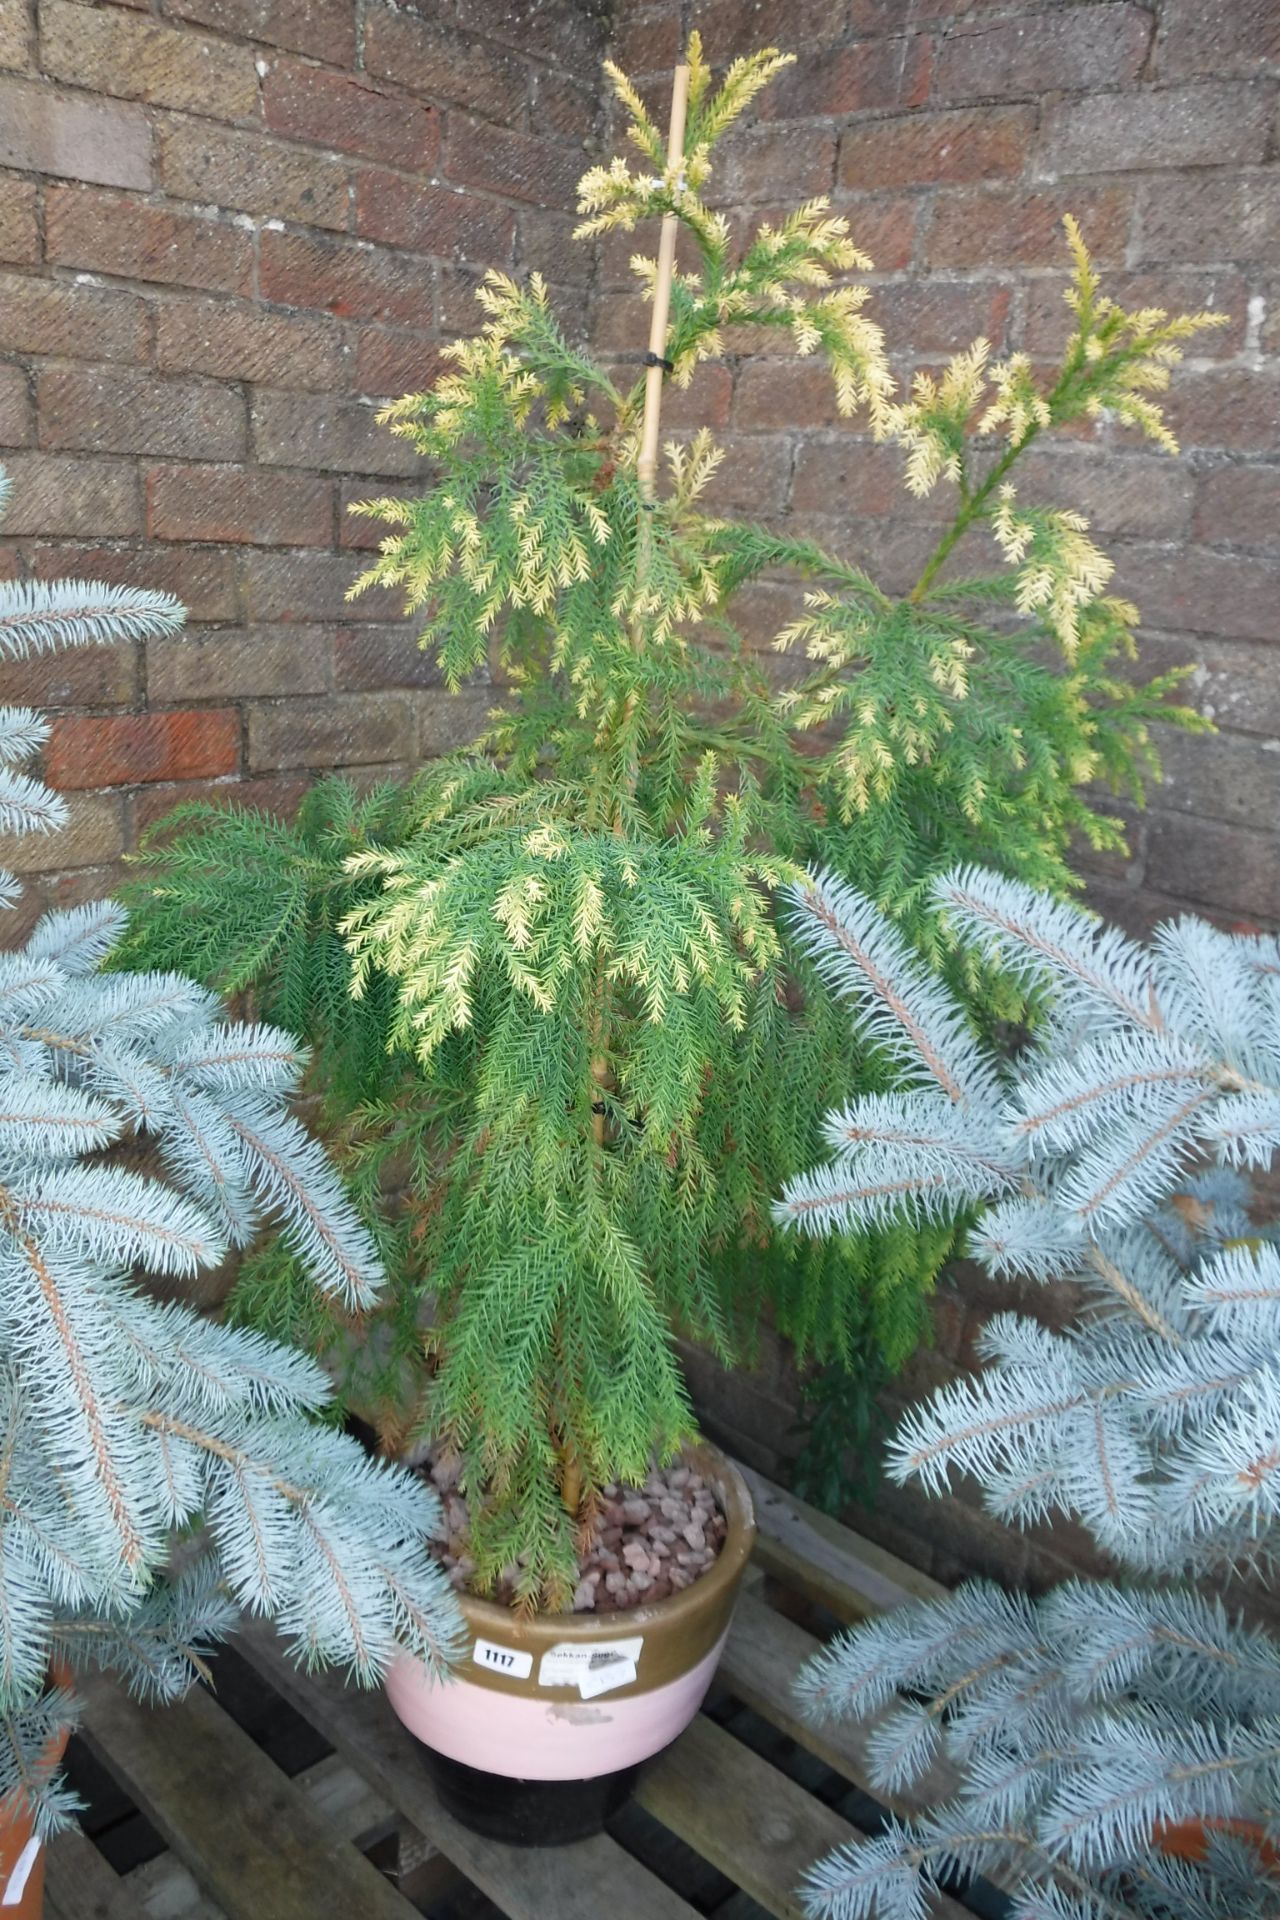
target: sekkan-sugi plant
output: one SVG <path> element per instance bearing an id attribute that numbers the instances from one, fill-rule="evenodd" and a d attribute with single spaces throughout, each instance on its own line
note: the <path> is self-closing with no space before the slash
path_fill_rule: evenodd
<path id="1" fill-rule="evenodd" d="M 938 901 L 963 941 L 1016 972 L 1046 1002 L 1036 1044 L 1010 1061 L 981 1044 L 957 998 L 926 972 L 872 902 L 825 875 L 796 891 L 800 935 L 835 988 L 855 1003 L 854 1029 L 899 1065 L 902 1091 L 857 1099 L 827 1116 L 828 1163 L 790 1183 L 777 1212 L 793 1229 L 818 1234 L 891 1215 L 968 1220 L 968 1249 L 994 1277 L 1074 1285 L 1077 1309 L 1065 1328 L 1013 1311 L 991 1317 L 979 1342 L 984 1368 L 949 1383 L 907 1414 L 889 1446 L 890 1475 L 941 1493 L 962 1473 L 977 1479 L 992 1514 L 1023 1527 L 1067 1517 L 1086 1528 L 1116 1571 L 1116 1581 L 1073 1579 L 1036 1598 L 973 1581 L 935 1602 L 896 1609 L 840 1638 L 802 1673 L 800 1697 L 814 1719 L 874 1716 L 866 1741 L 874 1782 L 896 1811 L 884 1832 L 814 1865 L 804 1895 L 812 1920 L 919 1920 L 948 1908 L 943 1891 L 979 1873 L 1009 1888 L 1011 1920 L 1268 1920 L 1280 1907 L 1280 1641 L 1247 1618 L 1248 1586 L 1221 1587 L 1231 1571 L 1252 1572 L 1272 1588 L 1280 1530 L 1280 1250 L 1251 1217 L 1248 1169 L 1266 1169 L 1280 1147 L 1280 940 L 1228 935 L 1189 917 L 1161 928 L 1149 950 L 1002 875 L 963 869 L 938 883 Z M 938 1767 L 949 1769 L 953 1792 L 940 1796 Z"/>
<path id="2" fill-rule="evenodd" d="M 443 1671 L 462 1639 L 455 1599 L 425 1546 L 437 1518 L 435 1499 L 414 1476 L 370 1459 L 356 1442 L 321 1422 L 332 1389 L 315 1360 L 250 1331 L 216 1325 L 180 1303 L 160 1304 L 138 1281 L 149 1275 L 171 1286 L 248 1244 L 263 1221 L 274 1223 L 316 1293 L 357 1309 L 376 1301 L 383 1279 L 376 1250 L 322 1150 L 288 1109 L 307 1057 L 290 1036 L 270 1026 L 229 1021 L 211 991 L 177 973 L 103 973 L 101 963 L 125 923 L 111 901 L 42 916 L 27 941 L 0 954 L 0 1800 L 31 1812 L 40 1835 L 65 1822 L 77 1803 L 58 1773 L 59 1734 L 75 1720 L 74 1670 L 111 1668 L 144 1700 L 178 1698 L 203 1670 L 203 1656 L 245 1609 L 274 1619 L 304 1663 L 338 1665 L 371 1685 L 403 1644 Z M 168 597 L 96 582 L 0 582 L 0 656 L 177 631 L 184 611 Z M 0 708 L 0 831 L 12 836 L 57 829 L 67 818 L 63 801 L 20 767 L 47 735 L 37 714 Z M 165 1572 L 175 1535 L 204 1523 L 208 1550 L 173 1578 Z M 0 875 L 0 903 L 11 908 L 20 890 L 10 873 Z"/>
<path id="3" fill-rule="evenodd" d="M 1045 383 L 1022 356 L 993 366 L 981 341 L 899 399 L 859 273 L 871 265 L 820 198 L 736 243 L 706 198 L 714 145 L 786 60 L 771 50 L 731 65 L 717 88 L 694 37 L 685 139 L 673 162 L 632 85 L 610 68 L 640 166 L 618 159 L 581 181 L 582 238 L 672 218 L 690 256 L 674 277 L 663 360 L 678 387 L 747 332 L 826 359 L 839 409 L 905 449 L 907 486 L 952 488 L 956 512 L 912 592 L 899 599 L 819 545 L 712 513 L 705 496 L 721 456 L 706 430 L 667 445 L 661 486 L 640 466 L 646 380 L 627 386 L 567 337 L 541 283 L 492 274 L 478 292 L 485 321 L 430 391 L 397 401 L 383 417 L 430 465 L 422 495 L 365 504 L 389 532 L 363 583 L 399 589 L 453 688 L 495 668 L 506 694 L 483 737 L 404 787 L 360 798 L 340 782 L 321 782 L 291 827 L 255 814 L 193 808 L 152 843 L 132 956 L 256 991 L 264 1010 L 313 1038 L 336 1132 L 397 1284 L 378 1333 L 344 1346 L 389 1435 L 422 1422 L 462 1450 L 469 1482 L 488 1491 L 473 1541 L 480 1587 L 517 1561 L 524 1599 L 558 1605 L 572 1588 L 573 1537 L 602 1483 L 639 1474 L 691 1431 L 673 1330 L 734 1355 L 765 1300 L 799 1346 L 861 1366 L 869 1349 L 900 1363 L 920 1333 L 920 1300 L 953 1238 L 951 1228 L 901 1222 L 801 1249 L 773 1229 L 770 1195 L 816 1151 L 818 1110 L 884 1079 L 873 1059 L 847 1055 L 830 995 L 774 914 L 775 892 L 814 858 L 853 876 L 992 1019 L 1022 1009 L 1018 986 L 946 945 L 928 900 L 935 873 L 997 847 L 1011 872 L 1063 892 L 1073 834 L 1112 847 L 1120 832 L 1083 791 L 1101 780 L 1141 788 L 1153 719 L 1195 724 L 1171 699 L 1179 674 L 1142 682 L 1127 671 L 1136 612 L 1105 592 L 1111 566 L 1073 512 L 1029 506 L 1010 491 L 1017 461 L 1043 434 L 1102 412 L 1169 444 L 1156 399 L 1183 342 L 1214 317 L 1124 312 L 1104 296 L 1072 227 L 1074 329 L 1059 370 Z M 734 594 L 768 572 L 797 581 L 796 614 L 777 644 L 803 661 L 783 689 L 734 628 Z M 236 1309 L 254 1322 L 326 1338 L 276 1248 L 247 1271 Z M 992 536 L 995 563 L 962 578 L 945 564 L 970 529 Z M 636 257 L 640 284 L 657 287 L 656 262 Z"/>

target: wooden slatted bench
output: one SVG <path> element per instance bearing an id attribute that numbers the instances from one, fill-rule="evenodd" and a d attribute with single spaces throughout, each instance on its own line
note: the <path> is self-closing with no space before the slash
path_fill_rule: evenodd
<path id="1" fill-rule="evenodd" d="M 940 1590 L 926 1577 L 750 1471 L 760 1533 L 716 1686 L 693 1727 L 642 1775 L 635 1801 L 596 1839 L 563 1850 L 515 1850 L 484 1840 L 461 1827 L 440 1807 L 415 1748 L 381 1697 L 297 1672 L 268 1630 L 248 1625 L 217 1662 L 219 1694 L 198 1687 L 180 1706 L 154 1711 L 135 1706 L 106 1681 L 87 1685 L 83 1728 L 73 1752 L 112 1802 L 111 1815 L 57 1838 L 49 1849 L 48 1920 L 406 1920 L 418 1913 L 445 1920 L 760 1920 L 801 1920 L 796 1887 L 811 1861 L 872 1825 L 885 1809 L 869 1792 L 865 1728 L 809 1726 L 796 1712 L 791 1683 L 825 1629 Z M 948 1920 L 993 1915 L 989 1889 L 945 1907 Z M 928 1784 L 930 1795 L 948 1791 L 941 1770 Z"/>

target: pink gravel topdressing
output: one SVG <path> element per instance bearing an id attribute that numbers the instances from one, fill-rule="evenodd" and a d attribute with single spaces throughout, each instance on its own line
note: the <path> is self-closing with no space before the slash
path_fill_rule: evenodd
<path id="1" fill-rule="evenodd" d="M 689 1586 L 709 1568 L 722 1547 L 727 1531 L 726 1519 L 706 1478 L 685 1465 L 651 1471 L 641 1488 L 606 1486 L 589 1549 L 580 1562 L 580 1578 L 571 1603 L 573 1612 L 605 1612 L 652 1604 Z M 447 1532 L 432 1542 L 432 1547 L 456 1587 L 465 1587 L 474 1566 L 468 1555 L 469 1510 L 466 1498 L 457 1488 L 461 1467 L 456 1457 L 431 1449 L 414 1464 L 431 1481 L 441 1498 Z M 498 1603 L 513 1603 L 516 1567 L 505 1571 L 492 1596 Z"/>

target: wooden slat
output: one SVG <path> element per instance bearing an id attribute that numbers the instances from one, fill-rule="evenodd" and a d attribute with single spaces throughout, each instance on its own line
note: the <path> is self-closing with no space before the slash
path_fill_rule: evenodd
<path id="1" fill-rule="evenodd" d="M 333 1676 L 305 1676 L 290 1662 L 269 1630 L 256 1623 L 244 1627 L 235 1644 L 241 1653 L 283 1697 L 310 1721 L 365 1780 L 512 1920 L 648 1920 L 695 1920 L 694 1909 L 603 1834 L 564 1850 L 517 1849 L 489 1841 L 465 1829 L 441 1808 L 415 1745 L 381 1694 L 355 1692 Z"/>
<path id="2" fill-rule="evenodd" d="M 93 1843 L 78 1826 L 60 1833 L 50 1842 L 46 1862 L 45 1920 L 139 1920 L 139 1909 L 124 1880 L 114 1872 Z"/>
<path id="3" fill-rule="evenodd" d="M 757 1472 L 738 1462 L 754 1501 L 758 1531 L 754 1557 L 777 1580 L 824 1606 L 842 1620 L 857 1620 L 915 1600 L 942 1598 L 946 1590 L 938 1582 L 775 1485 Z"/>
<path id="4" fill-rule="evenodd" d="M 178 1704 L 151 1711 L 132 1703 L 114 1683 L 97 1675 L 77 1683 L 85 1702 L 84 1737 L 207 1893 L 235 1920 L 314 1920 L 322 1913 L 360 1914 L 360 1920 L 409 1920 L 414 1911 L 385 1879 L 311 1807 L 304 1794 L 288 1780 L 204 1690 L 196 1688 Z"/>
<path id="5" fill-rule="evenodd" d="M 844 1778 L 869 1793 L 893 1811 L 905 1816 L 937 1804 L 951 1795 L 958 1783 L 952 1769 L 939 1762 L 908 1793 L 890 1794 L 872 1783 L 866 1749 L 875 1720 L 814 1724 L 802 1715 L 794 1693 L 794 1681 L 802 1666 L 822 1648 L 822 1643 L 795 1623 L 772 1610 L 750 1590 L 740 1594 L 716 1681 L 733 1695 Z"/>
<path id="6" fill-rule="evenodd" d="M 636 1796 L 642 1806 L 779 1920 L 803 1920 L 798 1889 L 802 1876 L 821 1856 L 858 1836 L 848 1822 L 701 1714 L 679 1739 L 641 1777 Z"/>
<path id="7" fill-rule="evenodd" d="M 401 1826 L 392 1812 L 337 1755 L 331 1755 L 292 1777 L 294 1785 L 301 1790 L 335 1836 L 343 1838 L 364 1852 Z M 218 1920 L 223 1911 L 202 1895 L 187 1866 L 168 1851 L 132 1870 L 121 1882 L 137 1902 L 135 1911 L 149 1920 Z M 406 1835 L 414 1843 L 417 1835 Z"/>

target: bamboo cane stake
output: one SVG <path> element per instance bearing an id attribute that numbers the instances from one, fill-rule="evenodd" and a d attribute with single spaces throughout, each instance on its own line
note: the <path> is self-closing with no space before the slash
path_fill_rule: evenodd
<path id="1" fill-rule="evenodd" d="M 655 493 L 664 359 L 679 221 L 674 211 L 663 216 L 660 234 L 649 337 L 640 449 L 637 458 L 637 477 L 642 501 L 651 503 Z M 674 71 L 667 151 L 668 174 L 678 181 L 683 154 L 691 70 L 688 64 L 680 64 Z"/>
<path id="2" fill-rule="evenodd" d="M 637 458 L 637 479 L 642 502 L 652 505 L 655 495 L 664 360 L 679 222 L 676 214 L 666 213 L 661 224 L 650 328 L 640 447 Z M 678 181 L 683 152 L 691 68 L 683 63 L 674 70 L 667 150 L 667 171 Z M 607 1127 L 602 1096 L 608 1085 L 608 1069 L 605 1057 L 597 1057 L 592 1062 L 593 1100 L 593 1133 L 597 1147 L 605 1146 L 607 1138 Z M 638 631 L 631 636 L 637 649 L 643 642 Z"/>

